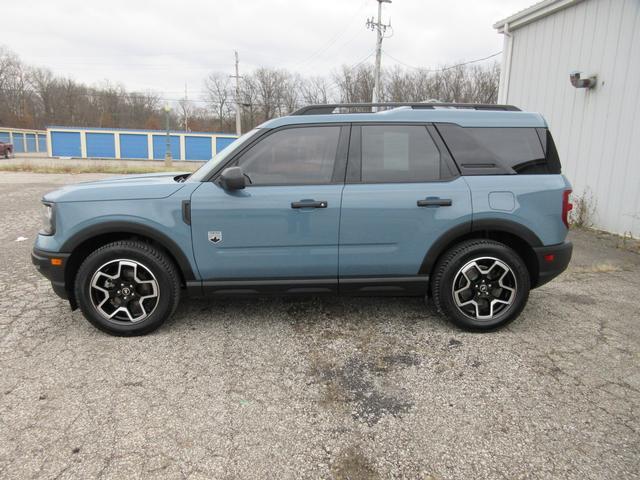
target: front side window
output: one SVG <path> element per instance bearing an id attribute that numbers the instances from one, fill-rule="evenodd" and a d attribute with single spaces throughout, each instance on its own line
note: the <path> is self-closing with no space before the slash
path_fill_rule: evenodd
<path id="1" fill-rule="evenodd" d="M 439 180 L 448 176 L 448 171 L 439 151 L 426 128 L 422 126 L 362 126 L 362 182 L 379 183 L 425 182 Z"/>
<path id="2" fill-rule="evenodd" d="M 285 185 L 326 184 L 331 183 L 338 146 L 341 126 L 329 126 L 327 127 L 307 127 L 291 128 L 275 132 L 260 141 L 238 160 L 237 165 L 241 167 L 252 185 Z"/>

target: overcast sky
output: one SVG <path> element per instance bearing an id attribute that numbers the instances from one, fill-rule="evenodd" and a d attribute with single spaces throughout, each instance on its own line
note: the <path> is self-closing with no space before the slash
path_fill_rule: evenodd
<path id="1" fill-rule="evenodd" d="M 0 43 L 18 54 L 26 63 L 48 67 L 56 73 L 93 85 L 107 79 L 131 90 L 153 90 L 168 98 L 183 96 L 186 81 L 192 98 L 201 97 L 204 77 L 211 71 L 233 72 L 233 49 L 239 51 L 241 73 L 262 66 L 288 69 L 306 75 L 327 75 L 341 65 L 356 65 L 374 51 L 376 35 L 365 27 L 366 18 L 377 14 L 376 0 L 182 0 L 109 0 L 105 1 L 51 0 L 22 0 L 10 2 L 3 1 L 2 11 L 3 23 Z M 383 19 L 392 23 L 394 35 L 384 40 L 383 66 L 402 64 L 423 67 L 434 67 L 487 56 L 502 50 L 502 38 L 492 27 L 493 23 L 532 4 L 535 0 L 395 0 L 383 7 Z M 373 55 L 366 61 L 373 62 Z"/>

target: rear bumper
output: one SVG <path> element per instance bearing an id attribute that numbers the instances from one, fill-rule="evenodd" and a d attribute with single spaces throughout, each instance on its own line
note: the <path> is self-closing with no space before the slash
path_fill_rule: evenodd
<path id="1" fill-rule="evenodd" d="M 535 288 L 545 284 L 561 274 L 569 265 L 572 254 L 573 246 L 571 242 L 565 242 L 556 245 L 534 248 L 538 266 L 538 278 L 536 283 L 531 288 Z"/>
<path id="2" fill-rule="evenodd" d="M 60 297 L 64 299 L 68 298 L 65 280 L 65 269 L 70 254 L 66 253 L 47 252 L 34 248 L 31 255 L 32 262 L 40 273 L 51 282 L 52 287 L 55 293 Z M 53 265 L 51 261 L 54 258 L 63 260 L 61 265 Z"/>

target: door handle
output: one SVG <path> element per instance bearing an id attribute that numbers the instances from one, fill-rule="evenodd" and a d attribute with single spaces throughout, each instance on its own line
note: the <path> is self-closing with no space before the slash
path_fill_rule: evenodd
<path id="1" fill-rule="evenodd" d="M 417 201 L 417 207 L 430 207 L 451 206 L 452 204 L 452 199 L 444 199 L 431 197 L 431 198 L 422 199 Z"/>
<path id="2" fill-rule="evenodd" d="M 291 203 L 291 208 L 297 209 L 302 208 L 327 208 L 328 202 L 326 201 L 304 200 L 299 201 Z"/>

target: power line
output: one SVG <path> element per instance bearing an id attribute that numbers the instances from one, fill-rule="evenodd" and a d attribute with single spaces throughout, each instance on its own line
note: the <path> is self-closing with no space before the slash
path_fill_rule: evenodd
<path id="1" fill-rule="evenodd" d="M 181 102 L 184 98 L 175 98 L 169 95 L 159 95 L 152 92 L 146 95 L 135 92 L 116 93 L 95 91 L 93 92 L 74 92 L 73 95 L 89 98 L 117 98 L 121 100 L 155 100 L 167 102 Z M 471 60 L 450 66 L 438 69 L 418 67 L 406 63 L 385 51 L 385 55 L 406 67 L 424 72 L 441 72 L 462 66 L 487 60 L 500 55 L 502 51 L 497 52 L 481 58 Z M 349 73 L 361 66 L 375 54 L 377 50 L 373 50 L 364 57 L 345 69 Z M 36 94 L 32 89 L 0 89 L 0 93 L 15 93 L 22 94 L 27 92 Z M 205 105 L 211 105 L 210 101 L 202 99 L 188 99 L 190 103 Z M 335 87 L 339 86 L 338 82 L 331 80 L 328 84 L 329 87 Z M 206 91 L 197 91 L 198 94 L 204 95 Z M 179 93 L 176 91 L 166 91 L 163 93 Z M 254 103 L 255 106 L 262 106 L 258 103 Z"/>
<path id="2" fill-rule="evenodd" d="M 346 27 L 350 25 L 353 21 L 359 14 L 361 10 L 365 7 L 369 0 L 365 0 L 359 8 L 350 16 L 349 20 L 345 23 L 343 27 L 338 30 L 323 46 L 301 61 L 293 65 L 292 70 L 307 63 L 311 60 L 311 64 L 307 64 L 305 68 L 307 68 L 314 63 L 313 59 L 323 54 L 329 49 L 347 32 Z"/>
<path id="3" fill-rule="evenodd" d="M 358 62 L 346 70 L 351 71 L 355 69 L 364 63 L 376 53 L 375 49 L 368 54 L 368 55 Z"/>
<path id="4" fill-rule="evenodd" d="M 350 73 L 357 68 L 363 64 L 377 52 L 373 50 L 365 57 L 351 66 L 346 68 L 347 69 L 342 72 L 345 73 Z M 328 83 L 328 87 L 340 87 L 340 85 L 338 81 L 334 80 Z"/>
<path id="5" fill-rule="evenodd" d="M 394 60 L 406 67 L 425 72 L 432 72 L 432 73 L 445 71 L 462 66 L 479 62 L 484 61 L 497 56 L 501 54 L 502 50 L 488 56 L 464 62 L 450 66 L 437 69 L 426 68 L 422 67 L 418 67 L 408 64 L 397 58 L 385 51 L 384 50 L 384 54 Z"/>

